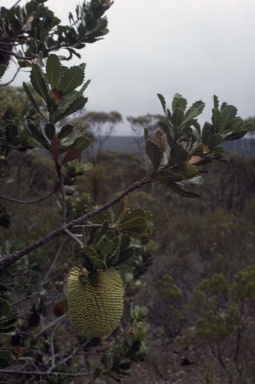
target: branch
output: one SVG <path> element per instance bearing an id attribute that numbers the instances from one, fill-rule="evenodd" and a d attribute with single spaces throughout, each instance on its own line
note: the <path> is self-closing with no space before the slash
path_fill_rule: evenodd
<path id="1" fill-rule="evenodd" d="M 76 235 L 72 233 L 67 229 L 66 228 L 64 232 L 76 242 L 80 248 L 83 248 L 84 247 L 84 243 L 83 245 L 82 241 L 79 240 Z"/>
<path id="2" fill-rule="evenodd" d="M 41 335 L 42 335 L 50 328 L 54 326 L 59 323 L 67 317 L 67 314 L 63 314 L 63 315 L 59 317 L 52 322 L 47 326 L 40 331 L 36 336 L 35 334 L 34 340 L 38 339 Z"/>
<path id="3" fill-rule="evenodd" d="M 49 233 L 41 239 L 30 245 L 21 250 L 15 252 L 4 257 L 0 261 L 0 269 L 2 271 L 11 265 L 19 260 L 24 256 L 28 254 L 64 233 L 66 229 L 70 229 L 74 226 L 79 224 L 100 213 L 119 202 L 121 200 L 127 195 L 131 192 L 142 187 L 144 185 L 151 181 L 146 177 L 139 182 L 136 182 L 129 187 L 113 200 L 105 204 L 99 208 L 92 211 L 72 221 L 67 224 L 60 227 Z"/>
<path id="4" fill-rule="evenodd" d="M 6 86 L 13 82 L 17 76 L 20 70 L 21 70 L 21 66 L 20 68 L 19 66 L 15 73 L 11 79 L 12 80 L 10 80 L 7 82 L 3 84 L 0 84 L 0 86 Z"/>
<path id="5" fill-rule="evenodd" d="M 0 195 L 0 199 L 6 200 L 9 201 L 20 204 L 32 204 L 40 202 L 48 198 L 53 195 L 56 191 L 55 190 L 51 192 L 47 195 L 43 197 L 36 200 L 27 201 L 15 199 L 16 198 L 11 198 Z"/>
<path id="6" fill-rule="evenodd" d="M 60 376 L 73 377 L 77 377 L 88 376 L 93 375 L 94 372 L 78 373 L 70 373 L 58 372 L 42 371 L 44 372 L 36 371 L 32 371 L 12 370 L 0 369 L 0 374 L 6 375 L 7 374 L 21 375 L 40 376 L 46 376 L 51 375 Z"/>
<path id="7" fill-rule="evenodd" d="M 61 200 L 62 212 L 62 226 L 66 224 L 66 217 L 67 213 L 66 200 L 64 183 L 61 167 L 58 163 L 59 162 L 55 161 L 55 166 L 58 179 L 61 191 L 61 196 L 62 196 Z"/>

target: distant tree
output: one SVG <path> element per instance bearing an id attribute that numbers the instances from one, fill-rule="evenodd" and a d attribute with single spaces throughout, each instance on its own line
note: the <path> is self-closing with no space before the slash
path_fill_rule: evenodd
<path id="1" fill-rule="evenodd" d="M 110 113 L 102 112 L 89 112 L 80 118 L 83 122 L 84 126 L 86 127 L 87 131 L 91 133 L 94 142 L 97 143 L 98 148 L 97 149 L 97 161 L 100 161 L 101 152 L 104 144 L 114 132 L 116 125 L 122 121 L 122 117 L 120 113 L 115 111 L 108 112 Z"/>
<path id="2" fill-rule="evenodd" d="M 163 115 L 154 115 L 149 114 L 145 115 L 136 117 L 128 116 L 127 119 L 130 124 L 133 135 L 134 141 L 136 148 L 136 150 L 139 155 L 139 156 L 143 157 L 144 149 L 144 128 L 147 128 L 151 132 L 155 131 L 159 126 L 158 125 L 158 121 L 163 119 Z"/>

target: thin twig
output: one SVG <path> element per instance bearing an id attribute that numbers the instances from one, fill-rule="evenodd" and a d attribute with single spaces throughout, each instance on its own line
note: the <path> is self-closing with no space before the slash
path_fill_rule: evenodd
<path id="1" fill-rule="evenodd" d="M 88 376 L 93 375 L 94 372 L 78 373 L 74 373 L 56 372 L 42 371 L 44 372 L 38 371 L 30 371 L 14 370 L 0 369 L 0 374 L 6 375 L 7 374 L 21 375 L 40 376 L 44 376 L 53 375 L 58 376 L 73 377 L 77 377 Z"/>
<path id="2" fill-rule="evenodd" d="M 67 317 L 67 314 L 63 314 L 63 315 L 59 317 L 51 323 L 46 327 L 40 331 L 36 336 L 35 334 L 34 340 L 36 340 L 37 339 L 49 329 L 54 326 L 58 324 Z"/>
<path id="3" fill-rule="evenodd" d="M 57 260 L 61 254 L 63 247 L 66 242 L 66 239 L 64 239 L 59 248 L 51 265 L 51 266 L 47 272 L 43 280 L 41 285 L 43 285 L 47 283 L 48 281 L 48 277 L 49 277 L 51 273 L 54 268 L 57 261 Z"/>
<path id="4" fill-rule="evenodd" d="M 62 214 L 62 225 L 65 225 L 66 223 L 67 210 L 66 203 L 66 197 L 64 183 L 61 167 L 56 160 L 55 163 L 56 171 L 59 183 L 60 186 L 62 199 L 61 198 Z"/>
<path id="5" fill-rule="evenodd" d="M 70 229 L 74 226 L 80 224 L 85 221 L 94 216 L 104 211 L 117 203 L 121 200 L 127 195 L 131 192 L 142 187 L 144 185 L 151 181 L 146 177 L 139 182 L 136 182 L 129 187 L 113 200 L 94 210 L 72 221 L 65 225 L 64 225 L 49 233 L 41 239 L 20 250 L 6 256 L 0 259 L 0 270 L 3 270 L 19 260 L 24 256 L 32 252 L 43 245 L 56 238 L 60 235 L 64 233 L 66 229 Z"/>
<path id="6" fill-rule="evenodd" d="M 78 239 L 76 235 L 72 233 L 67 229 L 65 229 L 64 232 L 78 244 L 80 248 L 83 248 L 84 246 L 83 242 Z"/>
<path id="7" fill-rule="evenodd" d="M 17 6 L 21 1 L 22 0 L 17 0 L 15 4 L 11 7 L 11 9 Z"/>
<path id="8" fill-rule="evenodd" d="M 43 197 L 36 200 L 26 201 L 8 197 L 0 195 L 0 199 L 6 200 L 9 201 L 20 204 L 31 204 L 38 203 L 42 201 L 43 201 L 51 196 L 55 193 L 55 190 L 54 190 L 47 195 Z"/>
<path id="9" fill-rule="evenodd" d="M 18 67 L 18 68 L 15 73 L 11 79 L 11 80 L 8 81 L 8 82 L 1 84 L 0 85 L 1 86 L 6 86 L 10 84 L 14 81 L 18 74 L 21 69 L 21 67 Z"/>

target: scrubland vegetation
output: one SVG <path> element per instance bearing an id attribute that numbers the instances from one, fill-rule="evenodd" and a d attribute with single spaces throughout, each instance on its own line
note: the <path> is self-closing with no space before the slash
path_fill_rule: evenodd
<path id="1" fill-rule="evenodd" d="M 64 58 L 51 53 L 60 49 L 68 49 L 68 60 L 87 44 L 92 43 L 107 34 L 107 21 L 103 14 L 113 4 L 106 0 L 92 0 L 76 7 L 76 15 L 69 14 L 70 26 L 64 26 L 44 4 L 43 0 L 32 0 L 24 7 L 0 8 L 0 77 L 7 71 L 11 55 L 19 68 L 27 67 L 31 70 L 30 82 L 19 89 L 5 85 L 0 92 L 0 382 L 64 384 L 85 383 L 106 384 L 116 382 L 126 383 L 251 384 L 255 382 L 253 355 L 255 344 L 255 269 L 254 262 L 255 240 L 255 188 L 254 157 L 228 154 L 222 144 L 238 140 L 254 129 L 254 122 L 240 119 L 235 107 L 219 100 L 214 96 L 211 121 L 201 127 L 197 119 L 204 109 L 204 102 L 197 101 L 190 105 L 179 93 L 175 95 L 169 108 L 161 94 L 157 94 L 163 114 L 127 118 L 135 135 L 134 142 L 137 153 L 103 151 L 103 145 L 123 117 L 117 112 L 88 112 L 84 109 L 87 99 L 83 94 L 89 84 L 85 79 L 85 64 L 66 67 Z"/>

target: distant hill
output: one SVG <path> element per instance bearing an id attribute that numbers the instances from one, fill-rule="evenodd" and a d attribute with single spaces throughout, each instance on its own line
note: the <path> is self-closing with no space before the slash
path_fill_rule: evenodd
<path id="1" fill-rule="evenodd" d="M 129 136 L 112 136 L 107 139 L 103 145 L 103 149 L 104 151 L 108 150 L 112 150 L 117 152 L 138 153 L 138 149 L 137 145 L 135 141 L 135 137 Z M 237 140 L 224 142 L 224 147 L 229 151 L 237 154 L 241 156 L 250 157 L 255 157 L 255 138 L 244 138 Z M 98 149 L 98 144 L 94 142 L 93 148 L 96 153 Z"/>

